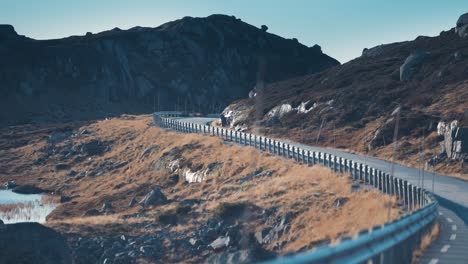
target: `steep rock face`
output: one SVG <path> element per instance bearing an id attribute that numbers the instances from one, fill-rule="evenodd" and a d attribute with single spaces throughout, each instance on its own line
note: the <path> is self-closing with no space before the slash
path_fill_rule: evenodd
<path id="1" fill-rule="evenodd" d="M 259 125 L 262 133 L 283 136 L 307 143 L 350 148 L 360 151 L 381 152 L 383 156 L 393 151 L 391 145 L 395 136 L 396 116 L 391 114 L 396 108 L 402 107 L 396 138 L 413 142 L 405 148 L 398 148 L 402 160 L 417 152 L 424 137 L 428 138 L 424 144 L 435 153 L 439 151 L 436 129 L 437 123 L 441 120 L 468 120 L 467 106 L 468 102 L 468 38 L 461 38 L 453 28 L 434 37 L 421 36 L 411 41 L 387 44 L 364 50 L 362 56 L 344 64 L 318 73 L 273 83 L 266 85 L 263 96 L 258 95 L 235 102 L 226 109 L 247 109 L 241 113 L 245 118 L 235 126 L 249 129 Z M 293 111 L 288 111 L 272 122 L 270 113 L 274 113 L 283 105 L 290 105 Z M 426 159 L 431 158 L 428 150 Z"/>
<path id="2" fill-rule="evenodd" d="M 320 71 L 340 63 L 322 53 L 319 46 L 307 47 L 294 40 L 285 39 L 266 32 L 231 16 L 213 15 L 205 18 L 188 17 L 153 28 L 134 27 L 128 30 L 114 29 L 96 34 L 88 33 L 84 36 L 76 36 L 53 40 L 35 40 L 19 36 L 10 25 L 0 25 L 0 119 L 5 123 L 12 123 L 61 119 L 83 119 L 125 112 L 149 112 L 157 108 L 211 112 L 218 111 L 234 100 L 246 96 L 256 82 L 259 57 L 264 58 L 265 66 L 264 81 L 269 82 Z"/>

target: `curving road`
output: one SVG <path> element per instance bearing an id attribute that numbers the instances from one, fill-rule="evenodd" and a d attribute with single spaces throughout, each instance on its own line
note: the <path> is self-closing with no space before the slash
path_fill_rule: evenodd
<path id="1" fill-rule="evenodd" d="M 468 263 L 468 181 L 434 173 L 425 172 L 425 180 L 421 183 L 419 170 L 415 168 L 394 164 L 394 175 L 406 180 L 414 185 L 421 186 L 431 191 L 434 185 L 433 192 L 439 201 L 440 207 L 439 224 L 440 222 L 440 235 L 429 247 L 419 261 L 419 263 L 428 263 L 432 264 L 441 263 Z M 293 141 L 289 141 L 290 144 L 306 150 L 324 152 L 370 165 L 383 171 L 390 172 L 392 166 L 391 162 L 359 154 L 354 154 L 334 149 L 308 146 Z M 180 121 L 208 125 L 218 118 L 194 117 L 180 117 Z"/>

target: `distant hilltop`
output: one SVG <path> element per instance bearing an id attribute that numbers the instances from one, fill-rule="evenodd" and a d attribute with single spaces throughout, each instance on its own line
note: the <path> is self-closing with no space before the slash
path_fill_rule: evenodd
<path id="1" fill-rule="evenodd" d="M 136 27 L 124 31 L 118 28 L 94 34 L 89 32 L 84 35 L 50 40 L 35 40 L 17 34 L 11 25 L 0 25 L 0 119 L 1 125 L 21 123 L 87 119 L 122 113 L 148 113 L 155 109 L 189 109 L 193 111 L 212 112 L 220 110 L 234 100 L 244 97 L 255 86 L 260 55 L 265 61 L 265 82 L 270 82 L 321 71 L 340 63 L 323 53 L 318 45 L 308 47 L 293 39 L 286 39 L 267 32 L 267 26 L 257 27 L 248 24 L 233 16 L 221 15 L 212 15 L 204 18 L 185 17 L 154 28 Z"/>

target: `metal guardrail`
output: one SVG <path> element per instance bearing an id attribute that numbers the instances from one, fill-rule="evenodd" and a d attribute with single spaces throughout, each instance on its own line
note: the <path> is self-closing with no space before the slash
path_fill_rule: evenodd
<path id="1" fill-rule="evenodd" d="M 327 167 L 336 172 L 349 173 L 352 179 L 376 188 L 383 193 L 396 196 L 408 211 L 406 215 L 386 224 L 361 231 L 355 238 L 342 238 L 338 245 L 319 247 L 314 252 L 300 253 L 293 256 L 276 259 L 267 263 L 362 263 L 368 261 L 375 263 L 411 263 L 413 251 L 419 247 L 421 239 L 430 229 L 438 214 L 437 202 L 429 192 L 402 179 L 393 176 L 385 172 L 362 163 L 323 152 L 305 150 L 292 144 L 278 140 L 252 134 L 216 127 L 186 122 L 170 118 L 181 115 L 181 113 L 171 112 L 159 112 L 153 114 L 153 120 L 155 124 L 161 127 L 187 133 L 202 133 L 220 137 L 243 145 L 250 146 L 309 165 L 320 164 Z"/>

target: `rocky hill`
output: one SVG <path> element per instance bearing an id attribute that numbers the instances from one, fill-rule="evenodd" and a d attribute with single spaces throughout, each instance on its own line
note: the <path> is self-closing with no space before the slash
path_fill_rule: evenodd
<path id="1" fill-rule="evenodd" d="M 0 125 L 35 122 L 73 120 L 107 116 L 119 113 L 135 113 L 150 112 L 156 109 L 175 109 L 208 112 L 218 111 L 234 100 L 244 97 L 255 85 L 257 80 L 271 82 L 320 71 L 339 64 L 336 60 L 322 53 L 320 46 L 306 47 L 294 39 L 286 39 L 266 32 L 268 27 L 257 28 L 232 16 L 213 15 L 205 18 L 188 17 L 153 28 L 135 27 L 128 30 L 115 29 L 95 34 L 89 32 L 84 36 L 72 36 L 64 39 L 36 40 L 18 35 L 11 25 L 0 25 L 0 115 Z"/>
<path id="2" fill-rule="evenodd" d="M 463 165 L 463 157 L 468 151 L 468 133 L 461 128 L 467 125 L 466 119 L 468 104 L 468 39 L 468 13 L 458 19 L 456 28 L 441 32 L 439 36 L 433 37 L 419 36 L 415 40 L 383 45 L 363 50 L 362 56 L 340 66 L 334 67 L 322 72 L 267 85 L 263 91 L 253 91 L 250 98 L 239 101 L 229 106 L 223 112 L 229 124 L 240 129 L 253 129 L 256 125 L 263 133 L 290 138 L 311 144 L 340 147 L 378 155 L 384 158 L 392 158 L 392 144 L 396 123 L 399 118 L 397 153 L 395 159 L 411 163 L 418 163 L 420 148 L 425 149 L 424 159 L 430 165 L 448 172 L 466 174 L 467 164 Z M 440 148 L 440 144 L 443 140 L 447 148 Z"/>
<path id="3" fill-rule="evenodd" d="M 14 181 L 17 186 L 31 186 L 52 191 L 60 201 L 57 207 L 48 217 L 47 226 L 60 233 L 69 243 L 74 263 L 255 263 L 278 256 L 306 251 L 356 233 L 369 226 L 379 225 L 401 216 L 403 210 L 394 198 L 378 192 L 320 166 L 307 166 L 248 147 L 238 146 L 218 138 L 205 135 L 175 133 L 155 127 L 150 116 L 123 116 L 106 120 L 53 124 L 27 125 L 0 128 L 0 183 Z M 53 263 L 64 250 L 54 231 L 37 233 L 40 229 L 3 228 L 0 218 L 0 237 L 9 239 L 0 243 L 0 263 L 24 263 L 21 258 L 11 261 L 21 253 L 36 253 L 40 249 L 41 255 L 22 255 L 31 264 L 31 256 L 40 257 L 39 263 Z M 19 241 L 25 241 L 21 252 L 12 250 L 12 245 L 18 245 Z M 36 244 L 49 233 L 53 239 L 41 245 Z M 34 236 L 24 237 L 24 232 L 32 232 Z M 389 212 L 384 214 L 374 214 L 379 211 Z"/>

